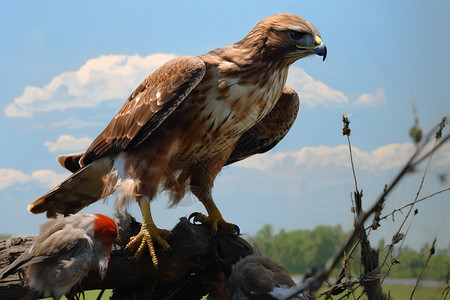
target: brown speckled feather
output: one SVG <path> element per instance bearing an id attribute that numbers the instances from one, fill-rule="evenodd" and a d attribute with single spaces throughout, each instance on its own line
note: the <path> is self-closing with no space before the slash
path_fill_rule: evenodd
<path id="1" fill-rule="evenodd" d="M 95 164 L 90 164 L 82 168 L 68 178 L 62 183 L 43 196 L 33 202 L 28 208 L 31 213 L 40 213 L 47 212 L 47 217 L 55 217 L 58 213 L 66 215 L 76 213 L 84 207 L 100 199 L 103 192 L 103 188 L 104 184 L 101 177 L 110 170 L 112 161 L 110 158 L 107 157 L 97 160 Z"/>
<path id="2" fill-rule="evenodd" d="M 135 90 L 129 97 L 121 109 L 105 129 L 94 141 L 86 151 L 81 161 L 81 165 L 86 165 L 95 160 L 136 146 L 143 142 L 179 105 L 191 91 L 202 79 L 205 73 L 205 64 L 200 58 L 193 56 L 183 56 L 170 61 L 159 68 L 145 79 Z"/>
<path id="3" fill-rule="evenodd" d="M 246 158 L 255 154 L 266 152 L 270 150 L 283 139 L 293 124 L 298 114 L 300 104 L 298 94 L 291 88 L 285 87 L 281 96 L 272 110 L 259 122 L 242 135 L 238 143 L 225 164 L 228 165 Z"/>

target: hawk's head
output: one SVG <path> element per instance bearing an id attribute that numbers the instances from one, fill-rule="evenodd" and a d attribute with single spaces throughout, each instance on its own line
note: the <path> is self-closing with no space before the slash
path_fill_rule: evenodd
<path id="1" fill-rule="evenodd" d="M 308 21 L 294 14 L 280 13 L 271 16 L 260 21 L 244 39 L 236 44 L 246 47 L 255 47 L 268 59 L 273 59 L 282 60 L 289 64 L 293 63 L 297 60 L 313 54 L 316 54 L 323 57 L 324 61 L 326 57 L 327 49 L 321 38 L 319 31 Z"/>

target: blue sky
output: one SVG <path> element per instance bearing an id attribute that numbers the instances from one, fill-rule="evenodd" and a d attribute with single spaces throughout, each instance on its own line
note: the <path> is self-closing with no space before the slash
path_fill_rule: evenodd
<path id="1" fill-rule="evenodd" d="M 243 233 L 253 234 L 268 222 L 277 229 L 312 228 L 318 224 L 342 225 L 348 230 L 352 224 L 350 194 L 354 188 L 345 139 L 341 134 L 341 114 L 351 115 L 352 143 L 354 147 L 358 185 L 364 189 L 364 199 L 368 206 L 389 182 L 414 149 L 407 133 L 414 122 L 411 102 L 416 104 L 421 128 L 429 129 L 450 113 L 450 59 L 448 52 L 450 41 L 450 1 L 338 1 L 230 1 L 224 2 L 202 1 L 76 1 L 1 1 L 0 6 L 0 92 L 0 122 L 2 145 L 0 152 L 0 232 L 21 235 L 36 234 L 45 216 L 28 214 L 26 206 L 69 175 L 54 161 L 58 155 L 83 151 L 108 123 L 138 83 L 158 66 L 169 59 L 181 55 L 199 55 L 218 47 L 228 45 L 242 39 L 260 19 L 281 12 L 295 13 L 309 20 L 318 28 L 328 49 L 328 57 L 324 63 L 320 57 L 310 57 L 293 64 L 287 83 L 300 94 L 301 106 L 299 117 L 287 137 L 271 152 L 226 168 L 220 173 L 215 184 L 214 197 L 226 220 L 239 224 Z M 419 213 L 414 220 L 406 243 L 414 248 L 438 236 L 438 246 L 446 247 L 450 241 L 449 226 L 449 193 L 444 193 L 417 205 Z M 166 198 L 162 194 L 152 205 L 155 222 L 159 227 L 172 228 L 178 218 L 204 208 L 194 199 L 188 196 L 177 209 L 166 209 Z M 450 171 L 450 148 L 447 144 L 434 158 L 424 184 L 423 196 L 449 187 L 449 183 L 437 180 Z M 387 201 L 385 213 L 414 200 L 423 167 L 404 181 Z M 389 241 L 402 215 L 396 215 L 395 222 L 387 222 L 373 237 Z M 111 198 L 106 204 L 100 201 L 84 210 L 113 214 L 113 202 Z M 137 206 L 132 204 L 130 211 L 139 217 Z"/>

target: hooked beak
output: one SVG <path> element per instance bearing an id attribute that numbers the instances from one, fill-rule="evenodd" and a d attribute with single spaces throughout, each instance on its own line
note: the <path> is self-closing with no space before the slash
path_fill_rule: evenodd
<path id="1" fill-rule="evenodd" d="M 315 44 L 318 46 L 315 49 L 315 54 L 316 54 L 323 57 L 323 62 L 326 58 L 327 54 L 327 49 L 325 45 L 322 41 L 320 37 L 316 36 L 315 40 Z"/>
<path id="2" fill-rule="evenodd" d="M 323 62 L 326 58 L 327 54 L 327 48 L 324 43 L 322 43 L 316 48 L 315 49 L 315 54 L 316 54 L 323 57 Z"/>
<path id="3" fill-rule="evenodd" d="M 323 62 L 326 58 L 327 54 L 327 49 L 325 45 L 322 41 L 320 37 L 317 36 L 315 37 L 314 46 L 303 46 L 295 45 L 300 49 L 313 49 L 315 54 L 323 57 Z"/>

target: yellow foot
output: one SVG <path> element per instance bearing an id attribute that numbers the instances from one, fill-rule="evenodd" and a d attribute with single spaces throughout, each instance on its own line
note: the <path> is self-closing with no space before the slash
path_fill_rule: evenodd
<path id="1" fill-rule="evenodd" d="M 228 232 L 236 233 L 236 235 L 240 235 L 240 230 L 238 226 L 234 224 L 226 222 L 222 217 L 221 215 L 215 217 L 209 216 L 207 216 L 203 214 L 198 212 L 194 212 L 188 217 L 190 221 L 193 217 L 194 222 L 199 222 L 205 225 L 209 225 L 214 236 L 218 230 L 219 229 L 221 229 Z"/>
<path id="2" fill-rule="evenodd" d="M 154 242 L 158 243 L 164 250 L 170 250 L 170 246 L 167 242 L 171 236 L 171 231 L 157 228 L 153 223 L 149 224 L 143 223 L 140 232 L 135 236 L 130 238 L 130 240 L 126 247 L 128 250 L 133 251 L 138 247 L 134 257 L 137 261 L 144 253 L 146 248 L 148 248 L 150 253 L 151 258 L 154 266 L 157 267 L 158 265 L 158 260 L 156 255 L 154 246 Z"/>

